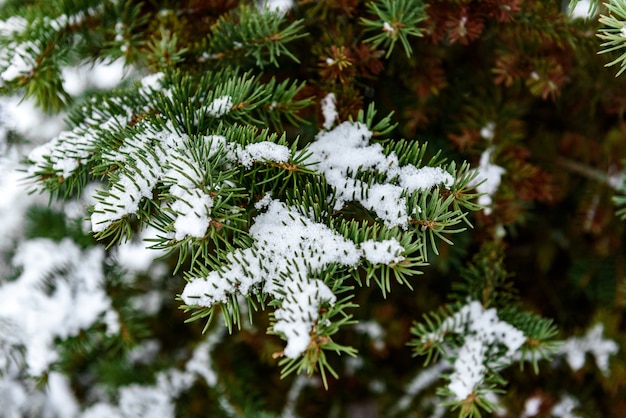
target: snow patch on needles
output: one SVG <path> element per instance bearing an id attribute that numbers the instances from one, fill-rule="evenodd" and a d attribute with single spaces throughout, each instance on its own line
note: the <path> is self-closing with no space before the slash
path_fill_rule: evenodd
<path id="1" fill-rule="evenodd" d="M 478 192 L 482 194 L 478 199 L 478 203 L 483 206 L 485 206 L 484 213 L 488 216 L 492 211 L 491 207 L 493 200 L 493 196 L 496 192 L 500 184 L 502 175 L 505 173 L 505 169 L 495 164 L 491 163 L 491 156 L 493 151 L 493 147 L 488 147 L 482 154 L 480 160 L 479 167 L 475 169 L 478 173 L 478 174 L 469 185 L 471 187 L 475 187 Z"/>
<path id="2" fill-rule="evenodd" d="M 238 144 L 228 142 L 227 138 L 219 135 L 211 135 L 204 138 L 208 146 L 207 155 L 199 157 L 189 151 L 193 148 L 187 135 L 177 133 L 169 122 L 165 128 L 147 127 L 145 132 L 124 139 L 124 143 L 116 150 L 103 154 L 104 160 L 113 166 L 120 167 L 110 188 L 99 192 L 91 217 L 93 231 L 97 233 L 105 230 L 113 223 L 128 215 L 138 212 L 142 199 L 151 197 L 156 186 L 161 181 L 170 186 L 169 193 L 173 201 L 169 209 L 175 214 L 173 239 L 181 240 L 187 237 L 203 238 L 211 219 L 209 215 L 214 203 L 210 193 L 206 188 L 204 174 L 205 164 L 220 148 L 226 151 L 222 158 L 250 169 L 255 161 L 282 163 L 289 162 L 291 152 L 288 147 L 268 141 L 263 141 L 242 146 Z M 57 151 L 62 154 L 58 160 L 66 164 L 68 173 L 77 168 L 72 162 L 79 161 L 77 157 L 66 158 L 70 152 L 66 149 L 74 142 L 67 141 L 67 147 L 62 148 L 56 140 L 49 145 L 36 151 L 41 157 L 32 156 L 45 163 L 48 154 L 53 162 Z M 159 78 L 147 80 L 145 86 L 149 89 L 159 82 Z M 58 164 L 54 166 L 58 171 L 65 166 Z M 72 135 L 72 140 L 79 141 Z"/>
<path id="3" fill-rule="evenodd" d="M 410 218 L 407 211 L 407 201 L 405 195 L 417 191 L 425 191 L 442 184 L 445 188 L 451 186 L 454 181 L 452 175 L 439 167 L 424 167 L 420 168 L 410 165 L 400 167 L 398 158 L 393 152 L 389 155 L 385 155 L 382 147 L 379 143 L 370 144 L 372 134 L 364 124 L 359 122 L 343 122 L 331 131 L 321 132 L 310 146 L 311 160 L 318 162 L 317 171 L 325 175 L 327 183 L 335 189 L 337 198 L 335 209 L 340 209 L 347 201 L 358 201 L 366 208 L 373 211 L 389 227 L 399 226 L 406 229 Z M 385 182 L 369 184 L 354 177 L 358 171 L 368 169 L 387 174 Z"/>
<path id="4" fill-rule="evenodd" d="M 3 70 L 0 77 L 3 81 L 11 81 L 23 75 L 29 74 L 32 71 L 36 64 L 36 58 L 41 52 L 38 46 L 31 42 L 25 42 L 20 44 L 13 42 L 11 42 L 9 47 L 5 49 L 0 58 L 0 66 Z"/>
<path id="5" fill-rule="evenodd" d="M 250 169 L 255 161 L 269 161 L 277 163 L 284 163 L 288 161 L 290 157 L 290 151 L 288 147 L 267 141 L 262 141 L 262 142 L 250 144 L 242 148 L 236 144 L 233 144 L 229 147 L 233 150 L 230 155 L 233 160 L 237 160 L 245 167 Z"/>
<path id="6" fill-rule="evenodd" d="M 334 125 L 338 118 L 338 113 L 336 107 L 336 98 L 334 93 L 329 93 L 322 99 L 321 106 L 322 113 L 324 117 L 324 122 L 323 127 L 328 130 Z"/>
<path id="7" fill-rule="evenodd" d="M 301 271 L 297 275 L 293 275 L 283 282 L 285 287 L 280 291 L 285 293 L 284 299 L 279 309 L 275 311 L 276 322 L 273 327 L 274 332 L 282 333 L 288 342 L 283 353 L 290 358 L 295 358 L 305 351 L 311 341 L 310 331 L 318 319 L 320 307 L 324 302 L 334 304 L 336 300 L 335 296 L 327 286 L 320 280 L 307 278 Z"/>
<path id="8" fill-rule="evenodd" d="M 565 341 L 559 348 L 558 353 L 565 356 L 568 363 L 573 371 L 579 370 L 585 364 L 585 357 L 587 353 L 591 353 L 595 358 L 597 366 L 605 375 L 609 375 L 609 370 L 608 365 L 610 356 L 615 354 L 619 351 L 619 347 L 615 341 L 603 338 L 604 326 L 601 322 L 591 328 L 583 337 L 572 337 Z"/>
<path id="9" fill-rule="evenodd" d="M 457 312 L 443 321 L 438 331 L 423 337 L 423 341 L 440 341 L 445 335 L 453 333 L 466 336 L 463 344 L 458 350 L 452 373 L 449 377 L 450 382 L 448 388 L 453 393 L 456 400 L 461 401 L 465 399 L 483 382 L 485 375 L 489 369 L 511 363 L 514 355 L 526 340 L 524 334 L 519 330 L 506 322 L 499 320 L 495 308 L 485 310 L 479 302 L 471 301 Z M 486 359 L 494 359 L 488 363 Z M 502 348 L 507 350 L 502 354 Z"/>
<path id="10" fill-rule="evenodd" d="M 186 137 L 171 132 L 166 129 L 158 132 L 148 132 L 125 139 L 124 144 L 117 150 L 108 154 L 105 158 L 121 168 L 117 181 L 113 183 L 110 190 L 102 191 L 98 194 L 91 218 L 93 231 L 97 233 L 105 230 L 114 222 L 127 215 L 137 213 L 141 199 L 151 197 L 154 189 L 163 176 L 168 159 L 168 151 L 177 148 Z"/>
<path id="11" fill-rule="evenodd" d="M 389 240 L 379 241 L 369 240 L 360 244 L 360 247 L 366 260 L 373 264 L 386 264 L 386 265 L 399 263 L 401 261 L 405 258 L 401 255 L 404 251 L 404 246 L 403 248 L 397 240 Z"/>
<path id="12" fill-rule="evenodd" d="M 31 151 L 28 158 L 32 163 L 27 168 L 28 176 L 33 177 L 43 174 L 49 174 L 50 170 L 54 171 L 56 175 L 66 178 L 72 175 L 92 157 L 92 155 L 96 154 L 103 137 L 110 135 L 110 131 L 120 131 L 133 119 L 135 112 L 118 99 L 111 99 L 111 103 L 104 101 L 101 108 L 106 109 L 112 106 L 120 106 L 126 110 L 126 115 L 116 115 L 110 116 L 105 113 L 95 112 L 88 116 L 84 122 L 70 130 L 59 133 L 55 138 Z M 162 72 L 144 77 L 141 81 L 140 93 L 145 96 L 159 92 L 168 95 L 172 93 L 162 88 Z M 116 153 L 106 156 L 110 161 L 119 162 L 124 161 L 124 152 L 132 152 L 132 147 L 127 144 Z M 147 113 L 151 109 L 144 109 Z"/>
<path id="13" fill-rule="evenodd" d="M 157 73 L 153 73 L 148 75 L 144 77 L 140 80 L 142 90 L 146 92 L 152 90 L 157 91 L 162 89 L 162 85 L 164 77 L 164 73 L 159 72 Z"/>
<path id="14" fill-rule="evenodd" d="M 226 95 L 215 99 L 209 104 L 207 108 L 207 112 L 213 117 L 220 118 L 231 111 L 233 104 L 233 97 Z"/>
<path id="15" fill-rule="evenodd" d="M 58 359 L 58 354 L 54 349 L 54 338 L 66 338 L 77 334 L 103 318 L 113 333 L 118 325 L 116 312 L 112 310 L 111 303 L 103 288 L 104 277 L 102 269 L 104 254 L 103 248 L 97 246 L 87 250 L 80 250 L 69 238 L 57 243 L 47 239 L 37 239 L 24 242 L 19 246 L 12 261 L 14 266 L 23 269 L 22 274 L 14 281 L 2 283 L 0 287 L 0 318 L 14 324 L 20 332 L 19 339 L 25 346 L 25 359 L 30 374 L 39 375 L 46 371 L 50 364 Z"/>
<path id="16" fill-rule="evenodd" d="M 204 236 L 211 220 L 210 213 L 213 206 L 213 199 L 210 194 L 204 191 L 202 186 L 204 182 L 203 174 L 195 161 L 189 158 L 187 153 L 177 149 L 171 161 L 172 169 L 165 175 L 167 183 L 171 184 L 169 192 L 175 200 L 170 207 L 175 212 L 176 218 L 174 222 L 175 240 L 181 240 L 188 236 L 199 238 Z"/>
<path id="17" fill-rule="evenodd" d="M 205 277 L 192 277 L 181 295 L 186 305 L 208 306 L 226 302 L 229 296 L 236 293 L 245 295 L 258 288 L 282 301 L 275 313 L 274 331 L 283 334 L 287 342 L 284 355 L 292 359 L 301 354 L 309 345 L 311 328 L 319 318 L 319 307 L 325 303 L 334 304 L 336 297 L 326 285 L 314 276 L 332 263 L 355 267 L 365 256 L 370 262 L 382 263 L 400 259 L 403 248 L 396 242 L 391 240 L 379 243 L 377 248 L 373 243 L 366 242 L 360 250 L 355 243 L 341 236 L 323 224 L 315 222 L 279 201 L 264 199 L 265 212 L 257 216 L 249 232 L 255 243 L 249 248 L 235 250 L 227 255 L 227 261 L 219 271 L 212 271 Z M 380 252 L 387 252 L 391 255 L 383 256 Z"/>
<path id="18" fill-rule="evenodd" d="M 283 333 L 287 340 L 285 355 L 292 358 L 302 353 L 310 342 L 310 329 L 318 318 L 320 305 L 325 302 L 334 303 L 335 297 L 327 286 L 321 281 L 308 276 L 331 263 L 354 265 L 358 263 L 360 255 L 355 245 L 337 234 L 324 225 L 311 221 L 278 201 L 272 201 L 265 212 L 257 217 L 249 232 L 255 243 L 251 248 L 235 250 L 227 256 L 229 264 L 219 271 L 213 271 L 206 277 L 192 279 L 186 286 L 182 294 L 183 301 L 189 305 L 211 306 L 215 303 L 226 302 L 229 295 L 237 292 L 248 294 L 253 287 L 262 286 L 264 291 L 283 301 L 281 307 L 275 312 L 276 322 L 273 330 Z M 317 257 L 304 257 L 313 252 Z"/>
<path id="19" fill-rule="evenodd" d="M 9 41 L 6 46 L 0 50 L 0 86 L 3 82 L 10 82 L 22 76 L 30 76 L 36 69 L 42 50 L 40 46 L 32 42 L 25 42 L 21 43 L 14 41 Z M 85 19 L 98 13 L 99 10 L 92 8 L 88 9 L 69 16 L 64 14 L 54 18 L 46 16 L 42 19 L 29 22 L 25 19 L 20 17 L 12 17 L 4 21 L 0 21 L 0 36 L 10 38 L 28 30 L 35 31 L 41 31 L 51 34 L 54 32 L 58 32 L 69 25 L 80 25 Z"/>

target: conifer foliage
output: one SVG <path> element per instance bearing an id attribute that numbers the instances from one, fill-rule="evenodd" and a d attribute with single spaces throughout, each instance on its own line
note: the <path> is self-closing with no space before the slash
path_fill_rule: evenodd
<path id="1" fill-rule="evenodd" d="M 58 417 L 327 416 L 535 416 L 541 411 L 558 417 L 603 406 L 607 415 L 616 413 L 609 400 L 620 399 L 626 367 L 608 367 L 620 345 L 603 332 L 618 340 L 624 306 L 624 199 L 626 179 L 619 161 L 626 158 L 623 122 L 625 82 L 604 65 L 624 64 L 623 48 L 626 2 L 592 3 L 586 19 L 571 15 L 556 1 L 513 0 L 437 1 L 410 0 L 257 2 L 220 0 L 198 1 L 55 0 L 4 3 L 0 12 L 0 90 L 33 100 L 44 113 L 66 112 L 67 129 L 25 154 L 23 170 L 31 189 L 65 204 L 28 210 L 24 234 L 6 254 L 8 278 L 0 278 L 0 299 L 13 301 L 0 308 L 0 399 L 8 399 L 11 416 L 38 416 L 47 404 Z M 123 62 L 126 73 L 117 87 L 71 93 L 67 68 Z M 609 387 L 612 378 L 618 389 L 593 396 L 568 386 L 563 358 L 572 370 L 596 373 L 593 385 Z M 595 319 L 581 324 L 565 318 L 579 301 Z M 578 289 L 557 300 L 549 280 Z M 558 343 L 557 324 L 570 335 L 589 334 Z M 572 229 L 556 215 L 570 207 Z M 148 250 L 150 257 L 141 266 L 129 259 Z M 596 367 L 583 361 L 587 351 L 596 358 Z M 544 374 L 558 383 L 542 382 Z"/>

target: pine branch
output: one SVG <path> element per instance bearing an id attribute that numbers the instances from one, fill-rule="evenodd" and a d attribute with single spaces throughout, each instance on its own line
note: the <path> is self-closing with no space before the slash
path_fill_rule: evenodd
<path id="1" fill-rule="evenodd" d="M 284 28 L 280 28 L 284 21 L 284 17 L 275 11 L 264 9 L 261 13 L 249 6 L 242 6 L 237 9 L 220 17 L 216 24 L 211 29 L 211 33 L 208 38 L 207 51 L 203 56 L 203 60 L 221 62 L 226 60 L 231 63 L 251 61 L 257 66 L 262 68 L 269 64 L 278 66 L 278 58 L 283 55 L 299 63 L 298 59 L 284 44 L 306 36 L 302 31 L 302 21 L 294 21 Z"/>
<path id="2" fill-rule="evenodd" d="M 480 416 L 481 411 L 492 412 L 493 406 L 488 399 L 488 394 L 500 390 L 506 383 L 498 372 L 518 359 L 521 366 L 526 361 L 531 361 L 537 372 L 539 359 L 545 359 L 555 352 L 556 345 L 552 340 L 556 334 L 556 329 L 551 321 L 520 310 L 510 285 L 506 281 L 509 276 L 503 268 L 502 247 L 487 245 L 474 257 L 474 262 L 461 272 L 465 281 L 455 286 L 458 302 L 424 316 L 423 323 L 415 323 L 411 331 L 415 337 L 411 343 L 416 355 L 426 355 L 426 365 L 440 357 L 452 365 L 452 372 L 446 376 L 450 384 L 437 390 L 440 395 L 453 398 L 446 404 L 459 411 L 460 416 L 472 417 Z"/>
<path id="3" fill-rule="evenodd" d="M 374 20 L 361 18 L 360 22 L 369 32 L 374 31 L 378 33 L 365 40 L 365 42 L 371 42 L 375 48 L 382 44 L 387 51 L 386 57 L 390 56 L 397 41 L 400 41 L 407 56 L 410 56 L 412 52 L 409 36 L 422 37 L 422 29 L 418 28 L 419 23 L 428 18 L 425 12 L 426 6 L 421 0 L 378 0 L 376 1 L 371 1 L 367 4 L 368 10 L 371 14 L 376 16 L 379 20 Z"/>
<path id="4" fill-rule="evenodd" d="M 600 15 L 599 21 L 605 26 L 598 30 L 597 36 L 604 41 L 601 45 L 602 49 L 598 53 L 605 54 L 620 50 L 624 45 L 625 32 L 624 28 L 626 24 L 626 3 L 620 0 L 611 0 L 606 4 L 608 15 Z M 607 67 L 619 64 L 620 68 L 616 75 L 616 77 L 623 73 L 626 69 L 626 51 L 613 60 L 606 64 Z"/>

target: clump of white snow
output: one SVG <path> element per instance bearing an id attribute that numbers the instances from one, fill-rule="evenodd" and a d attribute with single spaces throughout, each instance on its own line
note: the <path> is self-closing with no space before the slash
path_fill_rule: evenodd
<path id="1" fill-rule="evenodd" d="M 245 167 L 250 169 L 255 161 L 269 161 L 277 163 L 286 163 L 289 159 L 291 154 L 288 147 L 268 141 L 263 141 L 261 142 L 249 144 L 242 148 L 242 147 L 236 144 L 229 144 L 230 151 L 229 155 L 233 160 L 237 161 Z"/>
<path id="2" fill-rule="evenodd" d="M 220 118 L 231 111 L 233 104 L 233 97 L 225 95 L 227 96 L 222 96 L 215 99 L 208 105 L 206 110 L 208 114 L 216 118 Z"/>
<path id="3" fill-rule="evenodd" d="M 5 20 L 0 22 L 0 36 L 7 37 L 24 32 L 27 28 L 28 22 L 25 18 L 18 16 L 13 16 Z"/>
<path id="4" fill-rule="evenodd" d="M 167 253 L 153 248 L 148 248 L 148 240 L 154 240 L 160 234 L 156 228 L 148 226 L 129 241 L 119 244 L 114 254 L 116 264 L 123 268 L 130 273 L 146 273 L 151 270 L 152 276 L 160 270 L 156 268 L 153 270 L 155 259 Z M 156 275 L 163 276 L 165 272 Z"/>
<path id="5" fill-rule="evenodd" d="M 329 93 L 322 99 L 321 106 L 322 113 L 324 117 L 324 121 L 323 125 L 324 129 L 330 129 L 336 122 L 338 117 L 338 113 L 336 107 L 336 98 L 334 93 Z"/>
<path id="6" fill-rule="evenodd" d="M 48 32 L 58 32 L 68 25 L 77 25 L 84 21 L 87 17 L 92 16 L 99 12 L 102 8 L 101 6 L 98 10 L 91 8 L 69 16 L 64 14 L 53 18 L 46 16 L 44 18 L 30 22 L 20 17 L 12 17 L 4 21 L 0 21 L 0 36 L 8 38 L 7 46 L 0 50 L 0 85 L 2 81 L 9 82 L 13 81 L 22 76 L 28 76 L 33 73 L 36 68 L 42 52 L 41 46 L 29 41 L 21 42 L 11 39 L 27 30 L 38 30 Z"/>
<path id="7" fill-rule="evenodd" d="M 541 396 L 536 395 L 527 399 L 524 403 L 524 410 L 521 417 L 522 418 L 534 417 L 540 412 L 540 408 L 542 403 L 542 399 Z"/>
<path id="8" fill-rule="evenodd" d="M 0 56 L 0 68 L 2 68 L 2 72 L 0 74 L 0 78 L 2 81 L 9 82 L 21 76 L 29 74 L 35 66 L 36 62 L 36 58 L 41 52 L 38 46 L 31 42 L 27 42 L 21 43 L 11 42 L 9 48 L 3 48 L 3 52 Z"/>
<path id="9" fill-rule="evenodd" d="M 211 220 L 210 213 L 213 206 L 213 198 L 201 187 L 204 180 L 203 173 L 200 172 L 198 164 L 185 153 L 177 151 L 171 161 L 172 169 L 166 173 L 166 181 L 170 184 L 169 193 L 174 197 L 174 201 L 170 206 L 177 216 L 174 222 L 175 240 L 181 240 L 188 236 L 200 238 L 205 235 Z"/>
<path id="10" fill-rule="evenodd" d="M 493 196 L 498 189 L 500 184 L 502 175 L 505 173 L 505 169 L 491 162 L 491 156 L 493 151 L 493 147 L 489 147 L 481 155 L 479 166 L 475 169 L 479 174 L 474 178 L 470 184 L 470 187 L 476 187 L 476 189 L 481 195 L 478 199 L 478 203 L 485 207 L 483 212 L 487 215 L 491 214 L 492 210 L 491 206 L 493 201 Z"/>
<path id="11" fill-rule="evenodd" d="M 160 72 L 149 74 L 145 76 L 140 80 L 141 88 L 145 91 L 153 90 L 158 91 L 162 89 L 163 84 L 164 73 Z"/>
<path id="12" fill-rule="evenodd" d="M 363 252 L 365 259 L 372 264 L 384 264 L 386 265 L 399 263 L 401 261 L 405 258 L 401 255 L 404 251 L 404 247 L 402 247 L 398 241 L 394 239 L 389 240 L 378 241 L 370 240 L 366 241 L 360 244 L 360 248 Z"/>
<path id="13" fill-rule="evenodd" d="M 579 415 L 574 413 L 573 410 L 579 406 L 579 401 L 575 398 L 569 394 L 565 394 L 552 408 L 550 412 L 553 418 L 576 418 L 580 417 Z"/>
<path id="14" fill-rule="evenodd" d="M 309 147 L 312 161 L 317 161 L 316 170 L 325 176 L 326 180 L 336 191 L 336 199 L 335 209 L 340 209 L 347 201 L 358 201 L 366 208 L 373 211 L 388 227 L 399 226 L 404 228 L 408 226 L 409 218 L 405 194 L 417 191 L 425 191 L 440 185 L 450 187 L 454 182 L 452 175 L 439 167 L 416 167 L 409 164 L 400 168 L 398 158 L 394 153 L 385 156 L 382 146 L 378 143 L 370 144 L 372 133 L 364 124 L 357 122 L 343 122 L 332 130 L 321 132 Z M 387 175 L 387 181 L 369 184 L 354 177 L 359 170 L 374 170 L 379 173 Z"/>
<path id="15" fill-rule="evenodd" d="M 594 17 L 591 11 L 592 11 L 591 4 L 589 0 L 578 0 L 574 8 L 570 9 L 570 13 L 572 18 L 576 18 L 589 19 Z M 570 3 L 572 2 L 567 2 Z"/>
<path id="16" fill-rule="evenodd" d="M 228 263 L 222 270 L 211 272 L 207 277 L 192 279 L 186 286 L 182 294 L 183 301 L 189 305 L 211 306 L 215 303 L 226 301 L 228 296 L 236 292 L 247 294 L 253 287 L 261 285 L 265 291 L 284 301 L 275 314 L 277 321 L 273 329 L 284 334 L 288 341 L 285 354 L 290 357 L 298 356 L 308 346 L 311 327 L 318 317 L 319 305 L 324 302 L 333 303 L 336 298 L 322 281 L 307 276 L 307 271 L 316 271 L 331 263 L 355 265 L 359 260 L 360 255 L 355 245 L 332 231 L 326 226 L 312 221 L 277 201 L 272 201 L 265 212 L 257 217 L 249 232 L 257 244 L 251 248 L 235 250 L 227 256 Z M 306 255 L 312 253 L 317 256 L 310 258 Z"/>
<path id="17" fill-rule="evenodd" d="M 168 128 L 155 132 L 147 132 L 126 138 L 124 143 L 119 149 L 107 156 L 112 165 L 123 167 L 116 182 L 111 185 L 111 189 L 99 193 L 91 216 L 92 228 L 93 232 L 100 232 L 105 230 L 114 222 L 127 215 L 138 212 L 141 199 L 152 197 L 153 190 L 164 175 L 168 160 L 168 153 L 179 146 L 187 137 L 173 133 Z"/>
<path id="18" fill-rule="evenodd" d="M 255 243 L 249 248 L 236 250 L 227 255 L 224 267 L 203 277 L 191 278 L 181 296 L 187 305 L 211 306 L 217 303 L 225 303 L 233 293 L 247 295 L 252 289 L 260 289 L 282 301 L 275 313 L 274 331 L 283 335 L 287 342 L 285 356 L 292 358 L 301 354 L 309 345 L 311 329 L 319 318 L 319 308 L 323 303 L 334 304 L 335 297 L 327 286 L 315 277 L 315 272 L 322 270 L 331 263 L 354 267 L 364 261 L 374 264 L 391 265 L 403 261 L 404 247 L 394 239 L 378 241 L 370 240 L 357 244 L 345 239 L 322 224 L 303 216 L 296 210 L 266 196 L 257 207 L 266 211 L 257 216 L 249 232 Z M 410 165 L 400 167 L 398 157 L 393 153 L 386 156 L 380 144 L 369 144 L 372 134 L 363 123 L 345 122 L 329 131 L 322 131 L 308 149 L 312 154 L 309 160 L 317 162 L 316 169 L 336 191 L 338 209 L 348 201 L 357 201 L 374 212 L 389 226 L 407 227 L 409 222 L 406 193 L 429 190 L 440 185 L 447 188 L 455 182 L 452 175 L 439 167 L 417 167 Z M 229 158 L 247 166 L 258 160 L 285 162 L 289 157 L 289 148 L 270 142 L 260 142 L 243 147 L 232 144 L 225 145 Z M 387 180 L 382 182 L 366 182 L 353 177 L 360 170 L 375 170 L 386 175 Z"/>
<path id="19" fill-rule="evenodd" d="M 615 341 L 603 338 L 604 326 L 601 322 L 591 328 L 583 337 L 572 337 L 566 340 L 559 348 L 558 353 L 565 356 L 568 363 L 572 370 L 577 371 L 584 365 L 586 353 L 590 353 L 594 356 L 597 366 L 605 375 L 609 375 L 609 369 L 608 364 L 610 356 L 615 354 L 619 351 L 619 347 Z"/>

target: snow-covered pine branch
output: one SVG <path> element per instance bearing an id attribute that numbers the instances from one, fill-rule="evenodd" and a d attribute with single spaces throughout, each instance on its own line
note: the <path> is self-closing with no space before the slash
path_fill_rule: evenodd
<path id="1" fill-rule="evenodd" d="M 179 250 L 179 268 L 190 254 L 194 271 L 187 276 L 190 281 L 182 295 L 187 308 L 211 309 L 221 304 L 229 305 L 228 310 L 237 310 L 234 294 L 258 294 L 278 301 L 273 330 L 287 340 L 286 356 L 293 359 L 306 351 L 313 328 L 321 329 L 319 312 L 323 305 L 334 304 L 333 284 L 315 279 L 321 272 L 332 268 L 336 277 L 351 273 L 361 283 L 355 268 L 365 269 L 367 286 L 379 265 L 385 265 L 384 275 L 376 280 L 384 293 L 390 291 L 390 277 L 410 285 L 407 276 L 417 273 L 427 260 L 426 241 L 436 250 L 436 236 L 460 230 L 451 228 L 464 221 L 463 192 L 468 182 L 467 167 L 446 166 L 435 158 L 424 164 L 425 148 L 414 142 L 372 142 L 374 113 L 372 108 L 357 121 L 343 122 L 331 130 L 319 132 L 314 142 L 301 149 L 282 138 L 251 126 L 259 118 L 269 123 L 280 102 L 280 113 L 288 115 L 306 102 L 293 101 L 298 88 L 295 84 L 260 83 L 257 78 L 226 71 L 205 74 L 197 80 L 162 74 L 147 77 L 125 97 L 109 99 L 104 106 L 82 109 L 91 111 L 72 132 L 64 133 L 31 153 L 30 175 L 57 189 L 59 184 L 69 184 L 68 189 L 76 190 L 94 173 L 108 179 L 98 190 L 91 217 L 92 229 L 100 238 L 128 239 L 136 219 L 162 231 L 154 246 L 172 252 Z M 347 204 L 359 205 L 370 214 L 380 238 L 358 239 L 369 225 L 348 220 L 341 215 Z M 286 206 L 285 200 L 295 189 L 316 194 L 293 206 Z M 378 132 L 388 131 L 387 117 L 376 126 Z M 327 186 L 300 189 L 297 184 L 319 183 Z M 257 202 L 264 194 L 276 199 L 263 205 Z M 317 201 L 317 207 L 307 207 L 306 202 Z M 387 239 L 384 230 L 393 231 Z"/>

